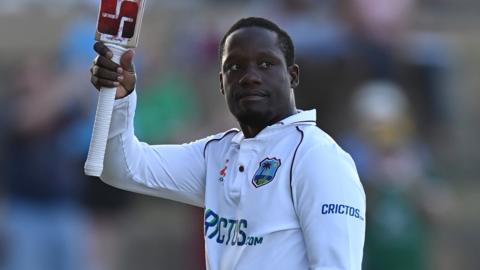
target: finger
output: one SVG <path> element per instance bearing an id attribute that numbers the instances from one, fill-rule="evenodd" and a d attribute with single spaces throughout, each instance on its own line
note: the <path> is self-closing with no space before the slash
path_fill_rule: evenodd
<path id="1" fill-rule="evenodd" d="M 102 79 L 95 76 L 92 76 L 91 79 L 91 83 L 98 89 L 102 88 L 103 87 L 108 88 L 112 88 L 116 87 L 120 85 L 118 81 L 114 81 L 110 80 Z"/>
<path id="2" fill-rule="evenodd" d="M 107 69 L 101 68 L 98 66 L 94 66 L 92 69 L 92 74 L 100 79 L 104 79 L 114 81 L 116 81 L 120 80 L 122 76 L 116 72 L 112 71 Z"/>
<path id="3" fill-rule="evenodd" d="M 113 54 L 103 42 L 96 42 L 94 45 L 94 49 L 98 54 L 107 58 L 110 59 L 113 57 Z"/>
<path id="4" fill-rule="evenodd" d="M 134 72 L 133 58 L 135 54 L 133 50 L 129 50 L 123 54 L 120 60 L 120 64 L 123 69 L 129 72 Z"/>
<path id="5" fill-rule="evenodd" d="M 104 68 L 113 71 L 117 71 L 119 65 L 107 58 L 102 56 L 98 56 L 95 61 L 95 65 L 99 66 L 100 68 Z"/>
<path id="6" fill-rule="evenodd" d="M 101 86 L 97 84 L 98 82 L 98 78 L 94 76 L 91 76 L 91 82 L 94 87 L 98 90 L 100 90 L 100 88 Z"/>

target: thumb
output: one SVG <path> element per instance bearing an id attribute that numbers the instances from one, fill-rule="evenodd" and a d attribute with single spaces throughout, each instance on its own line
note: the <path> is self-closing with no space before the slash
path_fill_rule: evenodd
<path id="1" fill-rule="evenodd" d="M 120 64 L 123 69 L 129 72 L 134 72 L 133 58 L 135 54 L 136 53 L 132 50 L 128 50 L 128 51 L 124 53 L 120 59 Z"/>

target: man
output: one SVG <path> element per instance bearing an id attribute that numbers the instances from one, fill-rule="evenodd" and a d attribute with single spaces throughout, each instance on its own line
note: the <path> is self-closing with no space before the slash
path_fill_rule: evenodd
<path id="1" fill-rule="evenodd" d="M 205 208 L 204 221 L 207 269 L 361 269 L 365 224 L 365 195 L 352 160 L 333 140 L 315 125 L 315 111 L 300 111 L 296 109 L 293 89 L 299 84 L 299 68 L 294 62 L 294 49 L 290 36 L 273 23 L 263 18 L 246 18 L 238 21 L 226 33 L 220 44 L 220 92 L 224 95 L 229 109 L 239 122 L 241 131 L 235 129 L 187 144 L 151 146 L 138 141 L 133 132 L 133 119 L 136 97 L 132 50 L 124 54 L 119 66 L 110 61 L 111 54 L 102 43 L 94 44 L 99 55 L 92 68 L 92 82 L 96 88 L 116 86 L 118 90 L 107 147 L 102 180 L 109 184 L 123 189 L 170 199 Z"/>

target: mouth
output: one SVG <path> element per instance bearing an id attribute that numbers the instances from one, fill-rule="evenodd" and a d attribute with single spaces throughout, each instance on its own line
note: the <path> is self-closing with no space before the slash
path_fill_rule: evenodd
<path id="1" fill-rule="evenodd" d="M 239 101 L 255 101 L 263 99 L 268 96 L 267 95 L 267 94 L 262 91 L 242 91 L 236 95 L 236 99 Z"/>

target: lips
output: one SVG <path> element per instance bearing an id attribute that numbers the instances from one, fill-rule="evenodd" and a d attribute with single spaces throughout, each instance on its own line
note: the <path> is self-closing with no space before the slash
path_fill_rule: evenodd
<path id="1" fill-rule="evenodd" d="M 240 101 L 246 101 L 250 100 L 254 101 L 255 100 L 259 100 L 264 98 L 268 95 L 263 91 L 258 90 L 252 91 L 242 90 L 244 91 L 237 92 L 239 93 L 235 95 L 235 98 Z"/>

